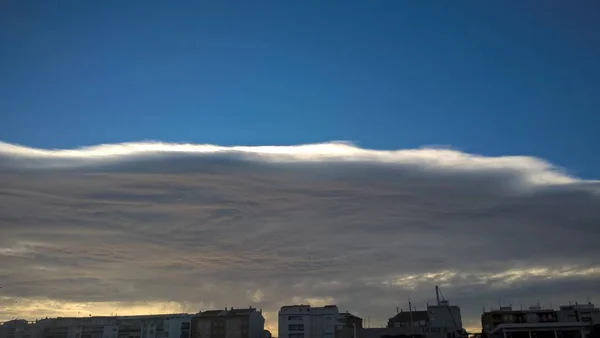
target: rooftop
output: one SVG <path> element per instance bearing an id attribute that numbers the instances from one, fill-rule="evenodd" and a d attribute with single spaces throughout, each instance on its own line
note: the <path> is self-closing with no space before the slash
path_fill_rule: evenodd
<path id="1" fill-rule="evenodd" d="M 403 322 L 418 321 L 423 320 L 428 321 L 429 319 L 428 311 L 414 311 L 410 312 L 400 312 L 393 317 L 389 319 L 389 321 L 396 322 Z"/>
<path id="2" fill-rule="evenodd" d="M 231 307 L 233 308 L 228 309 L 216 310 L 211 310 L 203 311 L 195 315 L 197 317 L 223 316 L 229 316 L 246 315 L 251 313 L 257 311 L 257 309 L 252 307 L 248 308 L 238 308 L 238 309 Z"/>

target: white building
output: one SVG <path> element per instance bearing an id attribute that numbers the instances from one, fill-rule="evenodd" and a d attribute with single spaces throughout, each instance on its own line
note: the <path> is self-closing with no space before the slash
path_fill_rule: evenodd
<path id="1" fill-rule="evenodd" d="M 278 322 L 279 332 L 279 338 L 334 338 L 338 319 L 339 312 L 337 306 L 333 305 L 329 305 L 322 307 L 312 307 L 309 305 L 293 305 L 291 306 L 284 306 L 280 309 Z"/>

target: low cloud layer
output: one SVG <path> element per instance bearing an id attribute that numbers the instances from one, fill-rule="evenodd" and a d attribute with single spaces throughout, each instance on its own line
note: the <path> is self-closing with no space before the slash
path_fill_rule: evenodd
<path id="1" fill-rule="evenodd" d="M 370 320 L 374 327 L 382 324 L 410 299 L 420 308 L 434 300 L 433 285 L 440 285 L 447 299 L 461 306 L 467 327 L 478 328 L 481 308 L 503 304 L 527 306 L 539 300 L 547 306 L 574 301 L 600 300 L 600 183 L 573 177 L 542 160 L 530 157 L 484 157 L 447 149 L 420 149 L 389 151 L 366 150 L 344 142 L 286 147 L 229 147 L 151 143 L 110 145 L 74 150 L 42 150 L 0 143 L 0 303 L 2 320 L 59 315 L 195 311 L 228 306 L 257 306 L 265 310 L 270 328 L 276 332 L 276 312 L 281 305 L 293 303 L 334 304 Z"/>

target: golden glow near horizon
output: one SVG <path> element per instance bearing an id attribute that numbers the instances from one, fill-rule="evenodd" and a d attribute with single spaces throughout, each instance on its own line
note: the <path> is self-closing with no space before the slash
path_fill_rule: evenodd
<path id="1" fill-rule="evenodd" d="M 219 308 L 212 303 L 201 303 L 197 304 L 174 302 L 76 302 L 49 299 L 0 297 L 0 306 L 3 310 L 0 314 L 0 322 L 18 319 L 25 319 L 29 321 L 34 321 L 38 319 L 59 317 L 115 316 L 146 315 L 151 315 L 177 313 L 196 313 L 202 310 L 211 310 Z M 265 318 L 265 329 L 269 330 L 275 337 L 277 334 L 277 312 L 262 311 Z"/>

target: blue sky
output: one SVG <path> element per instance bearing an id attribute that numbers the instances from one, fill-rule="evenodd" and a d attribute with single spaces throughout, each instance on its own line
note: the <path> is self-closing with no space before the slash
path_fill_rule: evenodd
<path id="1" fill-rule="evenodd" d="M 600 144 L 600 9 L 596 1 L 531 1 L 523 2 L 455 1 L 204 1 L 184 2 L 144 1 L 1 1 L 0 6 L 0 140 L 34 147 L 59 148 L 150 139 L 154 140 L 232 145 L 293 144 L 349 139 L 364 147 L 385 149 L 412 148 L 427 145 L 449 145 L 460 150 L 488 155 L 521 154 L 542 157 L 581 177 L 599 178 L 600 162 L 597 149 Z"/>

